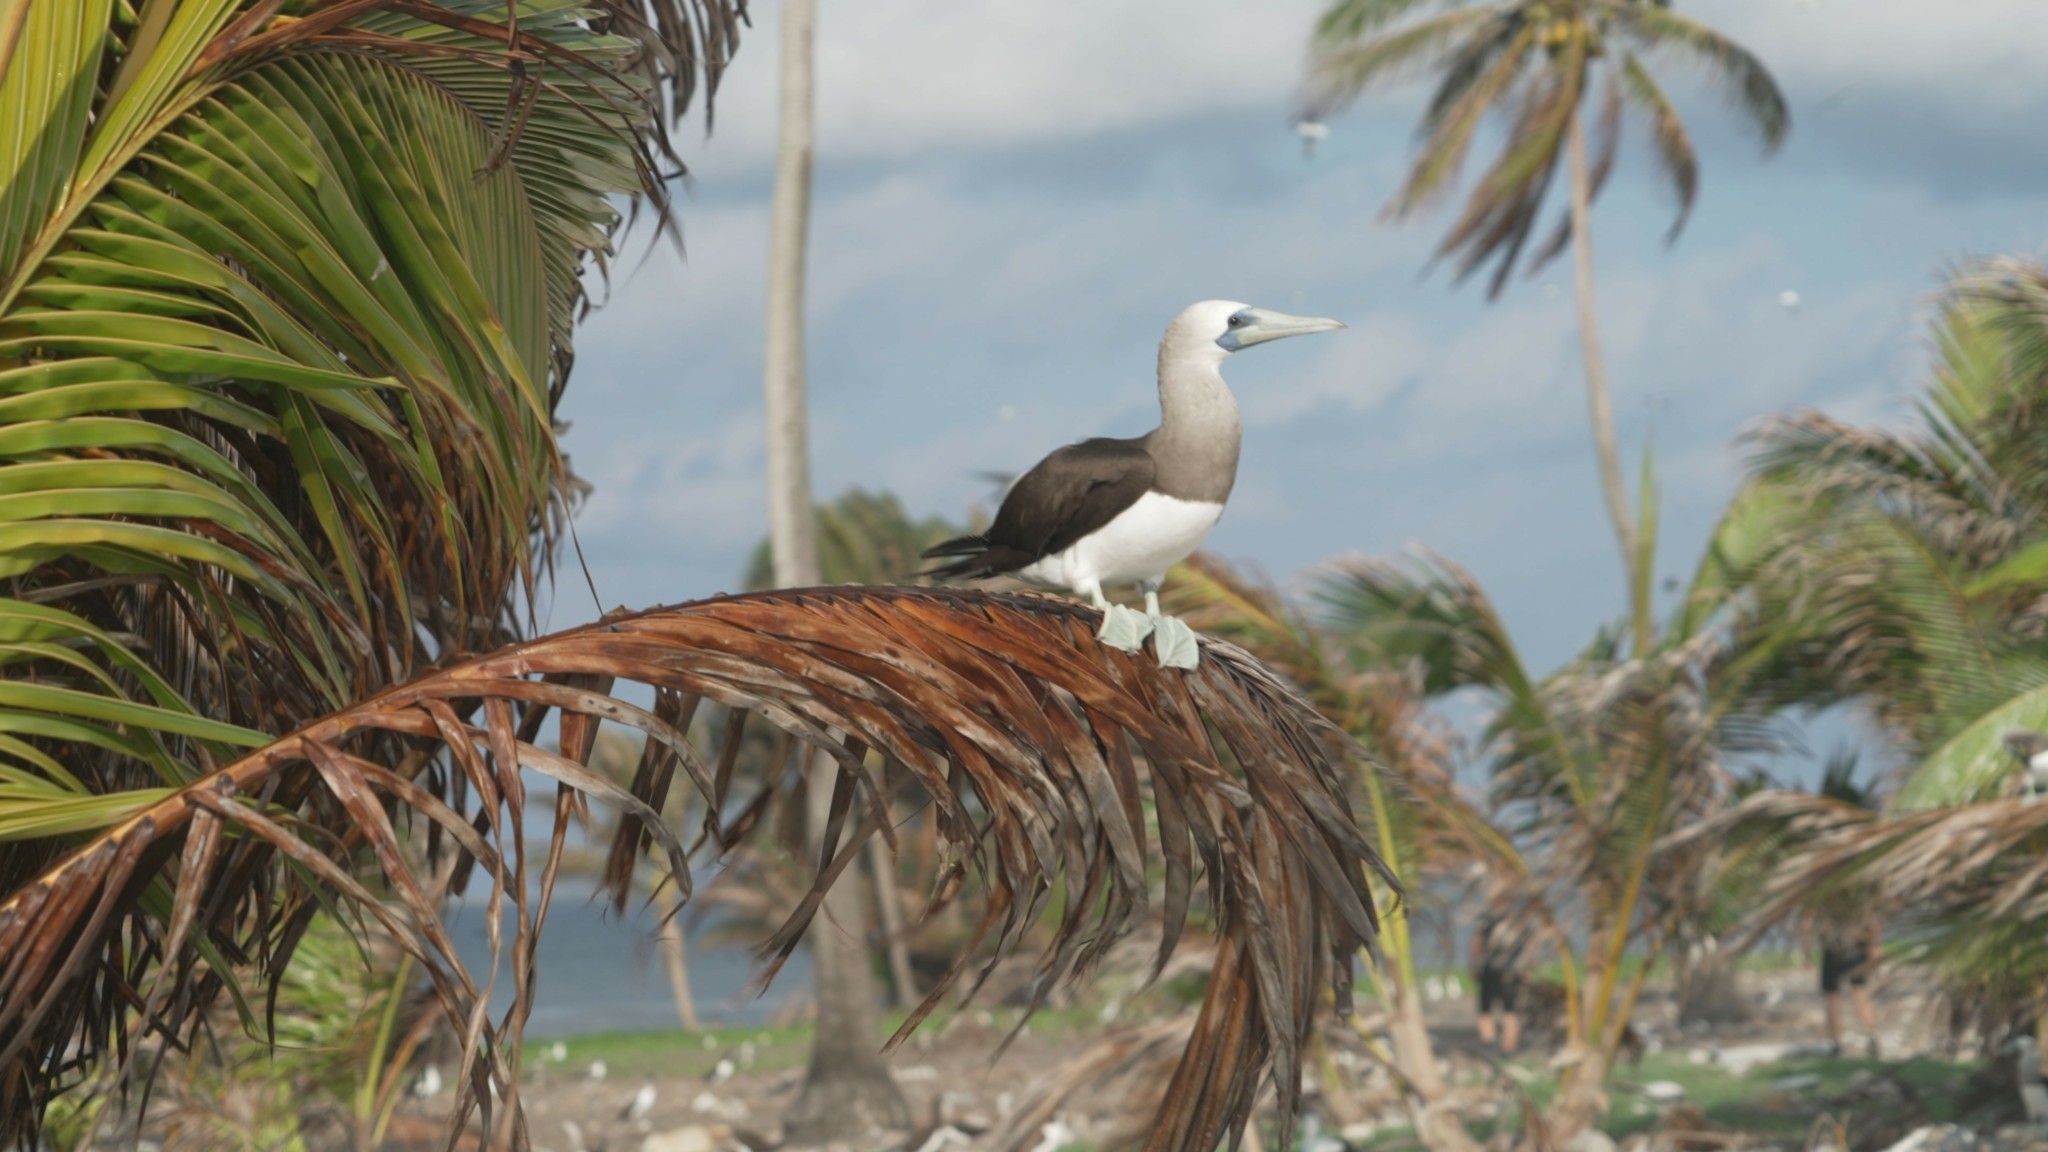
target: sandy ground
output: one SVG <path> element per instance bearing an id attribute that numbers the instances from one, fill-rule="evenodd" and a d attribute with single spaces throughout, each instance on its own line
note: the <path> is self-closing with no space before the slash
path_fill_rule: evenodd
<path id="1" fill-rule="evenodd" d="M 559 1063 L 544 1055 L 530 1063 L 524 1098 L 535 1148 L 541 1152 L 704 1152 L 777 1146 L 781 1113 L 801 1088 L 801 1052 L 790 1046 L 756 1045 L 728 1034 L 702 1052 L 626 1061 L 627 1069 L 607 1068 L 601 1080 L 572 1052 Z M 912 1130 L 892 1140 L 863 1142 L 859 1149 L 993 1149 L 995 1133 L 1101 1042 L 1102 1036 L 1040 1028 L 1022 1033 L 999 1059 L 992 1058 L 1005 1030 L 985 1013 L 969 1013 L 942 1029 L 917 1036 L 888 1059 L 915 1117 Z M 1635 1017 L 1645 1051 L 1699 1063 L 1741 1060 L 1775 1046 L 1824 1042 L 1822 1004 L 1812 971 L 1792 970 L 1743 979 L 1758 1008 L 1754 1020 L 1736 1027 L 1679 1029 L 1669 996 L 1647 994 Z M 1092 1146 L 1114 1133 L 1129 1133 L 1148 1111 L 1147 1088 L 1157 1089 L 1141 1069 L 1119 1081 L 1092 1074 L 1054 1113 L 1062 1128 L 1041 1136 L 1033 1119 L 1017 1147 Z M 1906 973 L 1891 973 L 1873 988 L 1879 1025 L 1872 1036 L 1848 1019 L 1846 1054 L 1864 1059 L 1873 1040 L 1887 1063 L 1949 1054 L 1935 1013 Z M 1399 1096 L 1360 1053 L 1332 1046 L 1350 1088 L 1342 1100 L 1324 1098 L 1313 1083 L 1306 1101 L 1326 1139 L 1352 1137 L 1405 1120 Z M 1447 987 L 1428 1012 L 1436 1044 L 1454 1081 L 1499 1080 L 1476 1036 L 1471 1000 Z M 408 1103 L 398 1137 L 427 1136 L 447 1096 Z M 1471 1120 L 1500 1114 L 1505 1097 L 1482 1086 L 1472 1089 Z M 972 1143 L 930 1143 L 947 1124 L 974 1138 Z M 632 1102 L 651 1088 L 652 1106 L 635 1116 Z M 1626 1066 L 1615 1074 L 1624 1083 L 1633 1074 Z M 1331 1143 L 1320 1152 L 1335 1152 L 1349 1145 Z"/>

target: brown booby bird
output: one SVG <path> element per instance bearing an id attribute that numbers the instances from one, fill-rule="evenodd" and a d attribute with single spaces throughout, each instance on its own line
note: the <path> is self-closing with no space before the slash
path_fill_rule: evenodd
<path id="1" fill-rule="evenodd" d="M 1134 439 L 1094 438 L 1063 447 L 1035 465 L 1012 485 L 988 531 L 944 541 L 923 555 L 952 561 L 928 573 L 951 579 L 1009 575 L 1084 595 L 1105 612 L 1099 639 L 1126 652 L 1138 652 L 1150 634 L 1163 667 L 1195 668 L 1199 654 L 1191 628 L 1159 611 L 1158 593 L 1167 570 L 1196 551 L 1220 517 L 1234 485 L 1242 437 L 1237 405 L 1220 372 L 1222 362 L 1235 352 L 1271 340 L 1343 328 L 1338 320 L 1297 317 L 1229 301 L 1205 301 L 1186 308 L 1169 326 L 1160 344 L 1158 378 L 1162 422 L 1157 429 Z M 1104 586 L 1136 583 L 1146 596 L 1144 614 L 1112 604 L 1102 595 Z"/>

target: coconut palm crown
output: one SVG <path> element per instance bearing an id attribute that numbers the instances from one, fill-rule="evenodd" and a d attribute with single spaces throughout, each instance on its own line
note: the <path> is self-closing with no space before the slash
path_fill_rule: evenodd
<path id="1" fill-rule="evenodd" d="M 1448 11 L 1410 20 L 1429 6 L 1420 0 L 1338 0 L 1319 18 L 1311 52 L 1309 108 L 1318 115 L 1348 103 L 1366 91 L 1433 69 L 1441 75 L 1419 122 L 1416 158 L 1387 212 L 1397 218 L 1435 204 L 1455 187 L 1480 127 L 1492 116 L 1504 117 L 1507 128 L 1498 156 L 1474 186 L 1438 254 L 1456 259 L 1459 279 L 1493 261 L 1490 294 L 1498 295 L 1523 254 L 1569 141 L 1583 131 L 1583 115 L 1591 109 L 1598 129 L 1588 176 L 1593 199 L 1613 170 L 1624 120 L 1631 112 L 1646 120 L 1660 178 L 1677 202 L 1668 239 L 1681 232 L 1697 195 L 1700 166 L 1687 129 L 1645 59 L 1671 56 L 1698 65 L 1727 94 L 1768 151 L 1780 145 L 1789 127 L 1789 110 L 1777 85 L 1758 58 L 1716 31 L 1670 10 L 1668 0 L 1478 0 L 1450 5 Z M 1528 261 L 1532 272 L 1563 251 L 1574 225 L 1567 215 Z"/>

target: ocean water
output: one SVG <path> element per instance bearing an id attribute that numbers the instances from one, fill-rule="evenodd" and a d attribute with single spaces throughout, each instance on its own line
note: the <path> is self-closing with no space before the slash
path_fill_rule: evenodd
<path id="1" fill-rule="evenodd" d="M 643 907 L 630 907 L 623 916 L 581 891 L 558 889 L 538 944 L 535 1005 L 525 1033 L 531 1039 L 592 1033 L 673 1030 L 679 1028 L 674 1002 L 658 949 L 656 914 Z M 700 1021 L 707 1026 L 760 1025 L 771 1021 L 790 999 L 809 999 L 811 986 L 808 956 L 802 949 L 793 955 L 764 994 L 756 997 L 747 988 L 763 968 L 744 948 L 698 946 L 698 930 L 688 942 L 690 980 Z M 489 969 L 490 955 L 483 906 L 457 904 L 444 913 L 450 933 L 464 962 L 481 985 Z M 502 1011 L 512 996 L 508 910 L 502 963 L 492 998 L 493 1012 Z"/>

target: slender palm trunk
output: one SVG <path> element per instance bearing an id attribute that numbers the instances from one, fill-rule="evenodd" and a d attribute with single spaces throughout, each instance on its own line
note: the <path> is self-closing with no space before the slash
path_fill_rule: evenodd
<path id="1" fill-rule="evenodd" d="M 764 358 L 764 398 L 772 548 L 778 586 L 804 586 L 819 583 L 817 524 L 808 471 L 803 310 L 814 135 L 813 54 L 815 0 L 786 0 L 782 11 L 778 159 L 771 214 L 771 244 Z M 873 980 L 859 926 L 863 921 L 857 884 L 841 883 L 828 896 L 810 934 L 818 1012 L 810 1065 L 802 1092 L 785 1117 L 785 1140 L 797 1145 L 864 1136 L 871 1130 L 908 1127 L 908 1109 L 878 1052 L 881 1035 Z M 835 766 L 828 755 L 810 754 L 809 835 L 814 845 L 822 841 Z"/>
<path id="2" fill-rule="evenodd" d="M 809 474 L 804 339 L 807 243 L 813 160 L 814 110 L 812 59 L 814 0 L 786 0 L 782 15 L 778 158 L 773 192 L 764 353 L 764 397 L 771 545 L 776 583 L 784 587 L 813 585 L 820 581 L 816 521 Z"/>
<path id="3" fill-rule="evenodd" d="M 658 888 L 656 902 L 662 921 L 658 937 L 664 968 L 670 984 L 680 1027 L 688 1031 L 697 1031 L 701 1027 L 689 978 L 686 944 L 673 888 L 665 885 Z"/>
<path id="4" fill-rule="evenodd" d="M 828 894 L 808 934 L 815 972 L 817 1017 L 809 1068 L 800 1094 L 784 1114 L 784 1143 L 798 1147 L 847 1142 L 911 1128 L 910 1110 L 879 1052 L 882 1036 L 877 1005 L 877 990 L 866 944 L 866 913 L 857 876 L 843 876 Z M 809 752 L 809 836 L 814 857 L 820 852 L 836 763 L 823 752 Z"/>
<path id="5" fill-rule="evenodd" d="M 878 921 L 888 956 L 895 1003 L 898 1008 L 908 1009 L 917 1002 L 919 993 L 910 961 L 901 907 L 898 896 L 896 857 L 886 840 L 877 836 L 870 840 L 870 861 L 874 874 Z"/>
<path id="6" fill-rule="evenodd" d="M 1425 1020 L 1405 905 L 1391 898 L 1386 903 L 1384 944 L 1394 963 L 1379 984 L 1382 989 L 1392 988 L 1392 997 L 1386 997 L 1391 1019 L 1389 1029 L 1396 1069 L 1406 1079 L 1415 1099 L 1411 1103 L 1417 1137 L 1432 1152 L 1477 1152 L 1478 1147 L 1460 1117 L 1441 1108 L 1449 1094 Z M 1402 856 L 1393 832 L 1393 814 L 1387 802 L 1385 788 L 1378 771 L 1367 766 L 1362 773 L 1383 860 L 1396 875 L 1402 875 Z M 1366 964 L 1377 964 L 1376 958 L 1366 956 Z"/>
<path id="7" fill-rule="evenodd" d="M 1641 577 L 1634 518 L 1631 513 L 1614 430 L 1611 397 L 1598 335 L 1590 213 L 1591 192 L 1583 124 L 1577 115 L 1571 118 L 1568 133 L 1568 156 L 1572 242 L 1574 257 L 1579 334 L 1592 424 L 1604 495 L 1622 553 L 1626 583 L 1631 600 L 1637 652 L 1647 651 L 1649 626 L 1646 582 Z"/>
<path id="8" fill-rule="evenodd" d="M 1460 1115 L 1447 1107 L 1449 1090 L 1431 1043 L 1419 988 L 1411 979 L 1402 981 L 1396 992 L 1389 1030 L 1398 1070 L 1407 1078 L 1415 1098 L 1410 1105 L 1417 1138 L 1430 1152 L 1479 1152 L 1480 1145 L 1473 1139 Z"/>

